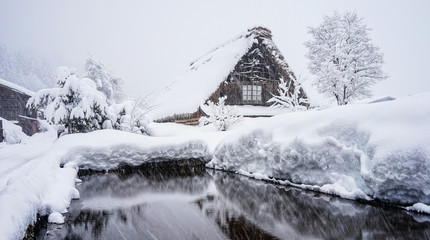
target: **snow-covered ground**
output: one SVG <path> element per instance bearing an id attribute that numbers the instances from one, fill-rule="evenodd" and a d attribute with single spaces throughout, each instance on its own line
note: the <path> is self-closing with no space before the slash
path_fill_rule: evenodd
<path id="1" fill-rule="evenodd" d="M 169 123 L 153 123 L 148 126 L 152 137 L 111 130 L 102 130 L 89 133 L 68 135 L 57 139 L 55 130 L 37 134 L 30 138 L 24 137 L 20 144 L 0 143 L 0 239 L 22 239 L 27 226 L 35 220 L 36 213 L 50 214 L 50 221 L 62 222 L 61 213 L 66 211 L 71 199 L 80 196 L 75 187 L 77 167 L 97 169 L 112 169 L 123 163 L 137 165 L 149 161 L 199 158 L 210 163 L 206 166 L 232 171 L 260 179 L 265 179 L 332 194 L 351 199 L 376 199 L 395 204 L 409 205 L 406 209 L 430 213 L 430 161 L 430 94 L 422 94 L 385 102 L 345 106 L 316 111 L 289 113 L 270 118 L 244 119 L 228 131 L 219 133 L 213 126 L 194 127 Z M 5 124 L 6 132 L 12 127 L 17 130 L 13 125 Z"/>
<path id="2" fill-rule="evenodd" d="M 28 225 L 36 221 L 36 213 L 47 214 L 58 212 L 66 212 L 71 199 L 79 197 L 79 193 L 75 188 L 75 181 L 77 170 L 73 168 L 60 168 L 59 160 L 47 157 L 47 152 L 51 148 L 56 137 L 56 131 L 51 131 L 37 134 L 20 144 L 9 145 L 5 143 L 0 143 L 0 226 L 0 239 L 22 239 Z"/>

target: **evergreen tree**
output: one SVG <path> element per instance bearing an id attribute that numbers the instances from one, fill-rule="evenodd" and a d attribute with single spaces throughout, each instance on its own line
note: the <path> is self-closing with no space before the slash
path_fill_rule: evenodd
<path id="1" fill-rule="evenodd" d="M 104 93 L 107 98 L 108 104 L 120 103 L 123 99 L 124 95 L 122 87 L 123 83 L 122 78 L 114 75 L 111 71 L 107 70 L 103 63 L 95 59 L 91 55 L 87 59 L 84 67 L 86 72 L 86 76 L 96 82 L 98 90 Z"/>
<path id="2" fill-rule="evenodd" d="M 28 101 L 27 105 L 30 109 L 37 110 L 42 110 L 47 121 L 52 124 L 58 124 L 65 125 L 68 129 L 69 133 L 76 132 L 85 132 L 98 129 L 101 129 L 103 123 L 107 118 L 106 110 L 107 104 L 105 95 L 101 92 L 97 90 L 96 85 L 91 79 L 87 78 L 79 79 L 76 73 L 76 70 L 65 67 L 58 67 L 56 75 L 58 88 L 53 88 L 40 90 L 32 97 Z"/>

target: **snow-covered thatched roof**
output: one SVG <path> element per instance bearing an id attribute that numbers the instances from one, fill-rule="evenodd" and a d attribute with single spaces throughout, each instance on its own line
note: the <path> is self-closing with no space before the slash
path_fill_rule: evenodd
<path id="1" fill-rule="evenodd" d="M 184 113 L 190 113 L 195 112 L 200 105 L 204 104 L 208 98 L 218 87 L 222 82 L 226 81 L 229 75 L 243 56 L 248 52 L 254 44 L 263 44 L 269 51 L 275 61 L 290 78 L 295 80 L 295 78 L 285 62 L 283 57 L 273 42 L 270 30 L 262 27 L 254 27 L 225 43 L 217 47 L 205 55 L 197 59 L 191 63 L 187 72 L 180 78 L 170 83 L 158 100 L 157 104 L 158 108 L 154 111 L 154 117 L 159 118 Z"/>
<path id="2" fill-rule="evenodd" d="M 34 94 L 34 92 L 27 89 L 14 83 L 10 82 L 0 78 L 0 85 L 2 85 L 11 89 L 17 92 L 25 94 L 29 96 L 33 96 Z"/>

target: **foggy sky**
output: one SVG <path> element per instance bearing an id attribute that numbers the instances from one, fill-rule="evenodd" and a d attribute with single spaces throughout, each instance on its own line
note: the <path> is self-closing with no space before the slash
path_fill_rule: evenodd
<path id="1" fill-rule="evenodd" d="M 152 91 L 157 91 L 184 73 L 192 60 L 208 52 L 215 47 L 256 25 L 262 25 L 272 30 L 274 41 L 285 57 L 292 70 L 303 79 L 307 79 L 305 85 L 311 96 L 318 99 L 315 89 L 310 89 L 313 77 L 307 69 L 306 49 L 302 43 L 311 38 L 306 27 L 319 25 L 324 15 L 331 15 L 336 10 L 342 13 L 346 11 L 355 11 L 372 30 L 369 35 L 384 54 L 385 61 L 384 70 L 390 77 L 374 87 L 375 96 L 403 96 L 430 90 L 430 1 L 339 1 L 335 0 L 295 1 L 233 1 L 229 0 L 215 1 L 88 1 L 84 0 L 62 1 L 53 0 L 45 1 L 0 0 L 0 44 L 19 50 L 31 50 L 42 57 L 51 59 L 55 64 L 81 68 L 88 54 L 103 62 L 118 75 L 122 76 L 126 84 L 126 92 L 132 95 L 144 95 Z"/>

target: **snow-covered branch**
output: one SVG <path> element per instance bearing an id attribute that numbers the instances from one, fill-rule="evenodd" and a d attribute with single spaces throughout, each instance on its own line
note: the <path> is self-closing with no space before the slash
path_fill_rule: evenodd
<path id="1" fill-rule="evenodd" d="M 210 101 L 201 108 L 205 111 L 208 117 L 201 117 L 200 123 L 204 125 L 213 124 L 216 126 L 219 131 L 226 131 L 229 127 L 242 119 L 242 116 L 237 114 L 233 107 L 225 105 L 225 101 L 228 97 L 226 96 L 219 98 L 218 103 L 214 103 Z"/>
<path id="2" fill-rule="evenodd" d="M 278 87 L 278 95 L 275 95 L 267 101 L 272 104 L 273 107 L 284 107 L 289 109 L 292 111 L 305 111 L 309 105 L 309 102 L 307 98 L 301 97 L 300 92 L 300 83 L 296 80 L 296 86 L 293 85 L 291 80 L 289 85 L 282 77 Z"/>

